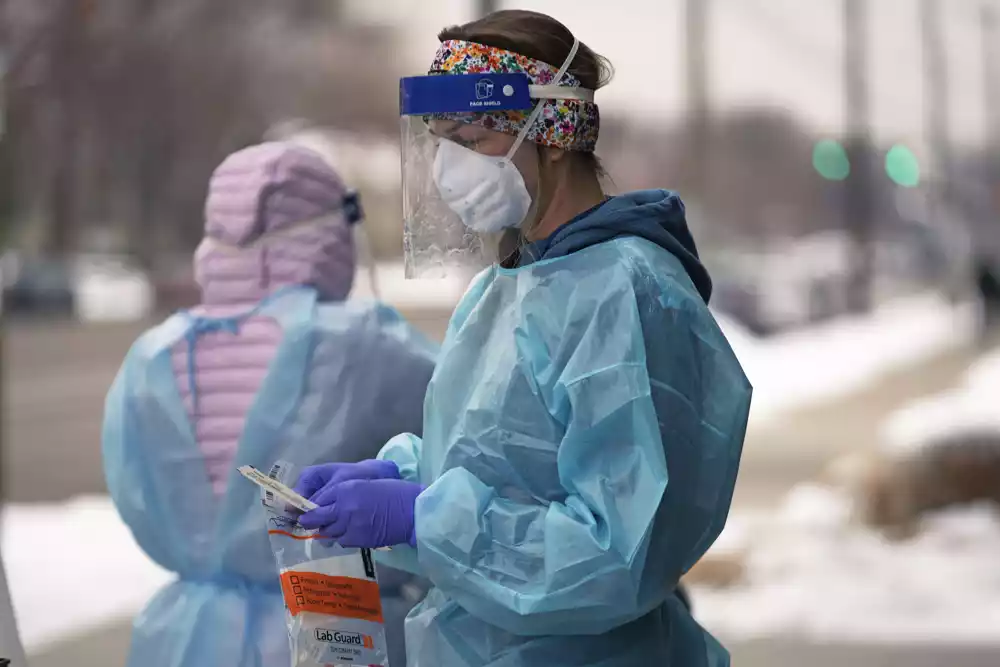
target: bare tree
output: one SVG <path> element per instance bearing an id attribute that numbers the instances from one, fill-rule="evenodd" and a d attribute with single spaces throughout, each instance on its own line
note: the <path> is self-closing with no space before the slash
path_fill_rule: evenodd
<path id="1" fill-rule="evenodd" d="M 22 218 L 40 203 L 49 227 L 48 247 L 55 252 L 68 252 L 88 225 L 117 228 L 132 254 L 149 266 L 164 249 L 188 250 L 202 234 L 201 208 L 210 171 L 229 152 L 261 139 L 267 127 L 281 119 L 297 116 L 334 127 L 395 130 L 395 74 L 385 69 L 390 47 L 384 31 L 339 25 L 337 15 L 326 2 L 266 3 L 224 0 L 5 0 L 18 8 L 15 32 L 38 34 L 29 66 L 21 67 L 15 79 L 12 104 L 24 111 L 18 121 L 18 140 L 5 146 L 19 170 L 41 177 L 21 180 L 12 187 Z M 32 193 L 30 180 L 47 183 L 44 192 Z"/>

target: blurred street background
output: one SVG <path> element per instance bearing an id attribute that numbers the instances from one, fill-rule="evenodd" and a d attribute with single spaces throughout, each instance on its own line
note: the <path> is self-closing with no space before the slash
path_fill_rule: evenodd
<path id="1" fill-rule="evenodd" d="M 3 325 L 0 547 L 19 627 L 32 667 L 115 667 L 125 662 L 130 620 L 169 577 L 139 552 L 104 493 L 99 434 L 104 395 L 133 339 L 172 311 L 198 302 L 190 257 L 203 232 L 202 208 L 209 175 L 227 153 L 267 138 L 294 138 L 323 152 L 361 193 L 381 295 L 438 340 L 465 285 L 402 280 L 397 78 L 426 70 L 440 28 L 501 8 L 533 9 L 552 14 L 616 66 L 616 77 L 598 96 L 603 118 L 599 150 L 615 192 L 662 186 L 681 192 L 696 239 L 716 282 L 712 306 L 755 387 L 753 413 L 730 523 L 715 549 L 688 575 L 697 617 L 732 649 L 736 667 L 1000 665 L 1000 211 L 1000 0 L 620 0 L 613 4 L 560 0 L 282 0 L 0 0 L 0 273 Z M 354 297 L 371 295 L 362 279 Z"/>

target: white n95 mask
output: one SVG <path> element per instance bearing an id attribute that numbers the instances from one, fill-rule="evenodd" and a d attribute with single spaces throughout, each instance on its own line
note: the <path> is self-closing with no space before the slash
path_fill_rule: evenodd
<path id="1" fill-rule="evenodd" d="M 480 233 L 493 233 L 521 225 L 531 208 L 532 200 L 520 172 L 508 157 L 487 156 L 443 138 L 438 145 L 433 168 L 433 178 L 442 199 L 460 218 L 466 226 Z"/>

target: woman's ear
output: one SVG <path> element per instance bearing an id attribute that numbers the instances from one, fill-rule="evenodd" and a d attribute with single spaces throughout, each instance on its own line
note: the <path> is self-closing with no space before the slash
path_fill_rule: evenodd
<path id="1" fill-rule="evenodd" d="M 562 162 L 569 152 L 559 148 L 551 147 L 545 146 L 547 147 L 542 147 L 542 158 L 545 163 L 552 164 L 556 164 Z"/>

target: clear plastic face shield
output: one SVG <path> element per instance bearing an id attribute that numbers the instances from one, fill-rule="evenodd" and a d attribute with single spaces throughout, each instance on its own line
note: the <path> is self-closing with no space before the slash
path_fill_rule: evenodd
<path id="1" fill-rule="evenodd" d="M 505 231 L 520 227 L 533 213 L 534 192 L 530 192 L 512 159 L 541 114 L 545 99 L 581 96 L 592 100 L 592 91 L 555 85 L 534 85 L 524 73 L 487 73 L 479 74 L 442 74 L 403 78 L 400 85 L 401 131 L 405 269 L 407 278 L 441 278 L 457 273 L 470 275 L 500 260 L 500 245 Z M 485 112 L 520 111 L 529 114 L 518 136 L 504 153 L 483 149 L 478 138 L 487 135 L 506 137 L 477 122 Z M 576 42 L 555 80 L 559 82 L 572 62 L 579 46 Z"/>

